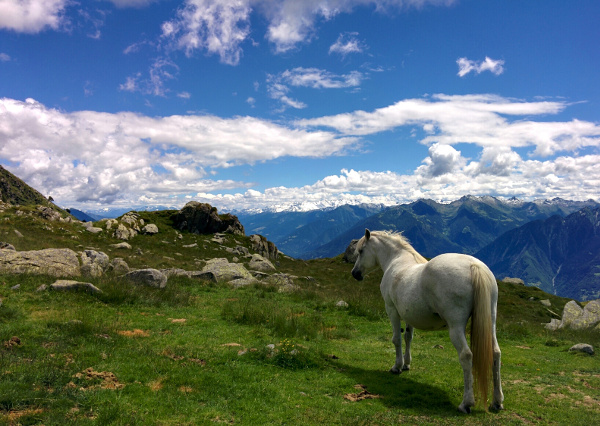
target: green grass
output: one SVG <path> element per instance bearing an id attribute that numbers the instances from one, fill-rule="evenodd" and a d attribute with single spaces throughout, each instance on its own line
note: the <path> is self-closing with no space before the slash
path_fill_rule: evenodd
<path id="1" fill-rule="evenodd" d="M 397 377 L 388 373 L 394 358 L 390 324 L 386 318 L 378 286 L 381 275 L 373 272 L 362 282 L 355 282 L 350 275 L 351 267 L 339 258 L 302 262 L 281 257 L 277 270 L 298 276 L 299 291 L 280 294 L 274 287 L 257 285 L 235 290 L 224 284 L 211 284 L 187 278 L 170 278 L 166 289 L 133 287 L 111 276 L 87 280 L 103 290 L 102 295 L 35 291 L 42 284 L 51 284 L 54 277 L 0 274 L 0 424 L 91 424 L 164 425 L 228 423 L 257 424 L 593 424 L 600 413 L 600 365 L 597 357 L 567 352 L 571 345 L 585 341 L 600 349 L 600 332 L 546 331 L 542 326 L 559 313 L 567 300 L 545 294 L 539 289 L 500 283 L 498 329 L 506 410 L 491 414 L 479 408 L 467 417 L 456 410 L 462 398 L 462 371 L 446 332 L 415 332 L 412 369 Z M 12 217 L 10 223 L 0 220 L 0 239 L 10 242 L 20 250 L 48 247 L 95 247 L 114 257 L 124 257 L 131 266 L 178 267 L 197 270 L 202 259 L 231 256 L 204 236 L 183 234 L 181 239 L 169 225 L 168 213 L 142 213 L 146 221 L 159 225 L 159 235 L 134 237 L 132 251 L 110 251 L 111 237 L 80 232 L 78 225 L 40 222 L 34 217 Z M 379 397 L 352 402 L 343 397 L 363 389 Z M 228 236 L 226 245 L 248 244 L 247 238 Z M 538 300 L 550 299 L 552 305 L 548 311 Z M 338 300 L 346 300 L 348 308 L 335 307 Z M 15 226 L 25 237 L 11 235 Z M 38 232 L 41 225 L 50 227 L 52 231 Z M 199 247 L 184 248 L 195 241 Z M 20 290 L 10 289 L 20 283 Z"/>

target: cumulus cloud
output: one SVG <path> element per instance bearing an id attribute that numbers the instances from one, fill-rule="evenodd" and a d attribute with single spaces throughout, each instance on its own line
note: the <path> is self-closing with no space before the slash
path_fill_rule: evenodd
<path id="1" fill-rule="evenodd" d="M 466 163 L 465 159 L 461 156 L 461 152 L 451 146 L 436 143 L 429 147 L 429 156 L 423 160 L 424 165 L 419 167 L 416 171 L 417 174 L 421 174 L 428 177 L 435 177 L 454 172 Z"/>
<path id="2" fill-rule="evenodd" d="M 364 77 L 362 73 L 355 71 L 342 75 L 337 75 L 321 69 L 297 67 L 291 70 L 286 70 L 279 74 L 267 76 L 267 89 L 270 97 L 279 101 L 285 106 L 301 109 L 307 107 L 304 103 L 293 99 L 288 96 L 291 87 L 304 87 L 316 89 L 331 89 L 352 88 L 360 85 Z"/>
<path id="3" fill-rule="evenodd" d="M 495 60 L 490 58 L 486 56 L 483 61 L 476 61 L 470 60 L 465 57 L 460 58 L 456 61 L 459 68 L 458 74 L 461 78 L 472 72 L 479 74 L 485 71 L 489 71 L 496 75 L 501 75 L 504 71 L 504 60 Z"/>
<path id="4" fill-rule="evenodd" d="M 0 29 L 5 29 L 17 32 L 30 33 L 37 33 L 47 29 L 58 30 L 64 23 L 64 15 L 66 7 L 72 2 L 69 0 L 0 0 Z"/>
<path id="5" fill-rule="evenodd" d="M 343 57 L 351 53 L 362 53 L 366 48 L 366 44 L 362 41 L 357 38 L 358 33 L 354 32 L 341 33 L 335 43 L 330 46 L 329 50 L 329 54 L 335 53 L 339 54 Z"/>
<path id="6" fill-rule="evenodd" d="M 0 157 L 11 165 L 18 176 L 64 203 L 85 202 L 115 203 L 124 198 L 131 202 L 141 196 L 158 196 L 162 194 L 186 194 L 203 191 L 224 190 L 234 187 L 247 187 L 249 183 L 208 179 L 211 169 L 261 162 L 286 156 L 309 157 L 322 157 L 342 154 L 359 143 L 355 138 L 340 137 L 328 132 L 310 132 L 251 117 L 238 117 L 227 119 L 211 116 L 188 115 L 184 116 L 150 117 L 128 112 L 114 114 L 85 111 L 68 113 L 47 107 L 32 99 L 21 101 L 6 98 L 0 100 Z"/>

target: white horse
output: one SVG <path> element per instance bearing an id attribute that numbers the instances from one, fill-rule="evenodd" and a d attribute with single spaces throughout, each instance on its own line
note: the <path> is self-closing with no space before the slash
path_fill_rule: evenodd
<path id="1" fill-rule="evenodd" d="M 393 340 L 396 350 L 395 364 L 389 371 L 397 375 L 403 370 L 409 370 L 411 361 L 410 349 L 414 328 L 425 330 L 436 330 L 448 328 L 451 340 L 457 351 L 464 375 L 464 391 L 463 400 L 458 409 L 467 414 L 475 404 L 472 370 L 476 379 L 477 392 L 486 405 L 490 374 L 493 378 L 493 400 L 490 408 L 496 410 L 503 409 L 503 395 L 500 376 L 501 353 L 496 337 L 496 322 L 498 287 L 493 274 L 485 264 L 471 256 L 453 253 L 440 255 L 428 261 L 417 252 L 401 234 L 378 231 L 371 232 L 367 229 L 364 236 L 359 241 L 356 248 L 358 256 L 351 275 L 361 281 L 366 271 L 378 265 L 384 272 L 380 287 L 386 310 L 393 327 Z M 471 349 L 466 340 L 466 324 L 471 316 Z M 406 321 L 405 341 L 406 347 L 403 357 L 401 320 Z"/>

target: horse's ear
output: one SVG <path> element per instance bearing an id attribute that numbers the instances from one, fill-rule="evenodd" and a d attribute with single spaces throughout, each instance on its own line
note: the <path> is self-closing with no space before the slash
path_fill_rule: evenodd
<path id="1" fill-rule="evenodd" d="M 370 233 L 369 229 L 365 229 L 365 240 L 368 241 L 370 237 L 371 233 Z"/>

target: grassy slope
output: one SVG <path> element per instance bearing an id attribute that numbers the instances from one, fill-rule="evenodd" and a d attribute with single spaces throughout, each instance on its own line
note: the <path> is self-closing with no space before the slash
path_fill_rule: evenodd
<path id="1" fill-rule="evenodd" d="M 412 370 L 398 377 L 386 373 L 394 359 L 391 332 L 378 291 L 379 273 L 374 273 L 358 284 L 349 275 L 351 267 L 339 258 L 303 262 L 282 258 L 278 270 L 297 275 L 301 290 L 291 294 L 278 293 L 274 288 L 261 286 L 234 290 L 225 285 L 213 285 L 183 278 L 171 278 L 166 290 L 131 288 L 112 276 L 90 280 L 105 292 L 99 296 L 34 291 L 39 285 L 54 282 L 51 277 L 0 275 L 0 424 L 200 424 L 216 422 L 251 424 L 393 424 L 402 423 L 457 424 L 504 423 L 592 424 L 600 412 L 600 365 L 596 358 L 567 352 L 570 345 L 584 341 L 600 347 L 598 332 L 548 332 L 540 325 L 554 316 L 538 300 L 550 298 L 554 313 L 560 313 L 567 300 L 548 295 L 537 289 L 500 283 L 498 333 L 503 355 L 503 380 L 506 410 L 491 414 L 479 409 L 469 416 L 460 415 L 456 409 L 462 398 L 462 372 L 446 332 L 415 333 Z M 116 241 L 109 237 L 87 233 L 77 224 L 46 223 L 34 216 L 15 217 L 8 211 L 9 222 L 0 217 L 0 240 L 12 243 L 19 251 L 46 247 L 97 248 L 114 257 L 124 257 L 132 267 L 178 267 L 198 270 L 198 259 L 230 256 L 204 236 L 184 234 L 181 240 L 169 225 L 168 212 L 142 213 L 145 220 L 159 225 L 160 233 L 154 236 L 138 236 L 131 240 L 134 251 L 118 251 L 108 246 Z M 358 384 L 380 398 L 349 402 L 343 395 L 359 393 Z M 79 373 L 89 368 L 102 375 L 89 380 Z M 229 237 L 227 245 L 247 244 L 245 237 Z M 348 309 L 335 308 L 335 302 L 342 299 L 350 303 Z M 20 345 L 9 341 L 14 335 L 20 339 Z M 25 236 L 19 239 L 12 230 L 17 229 Z M 111 372 L 119 382 L 110 385 Z M 275 343 L 275 353 L 265 347 Z M 197 248 L 182 247 L 197 242 Z"/>

